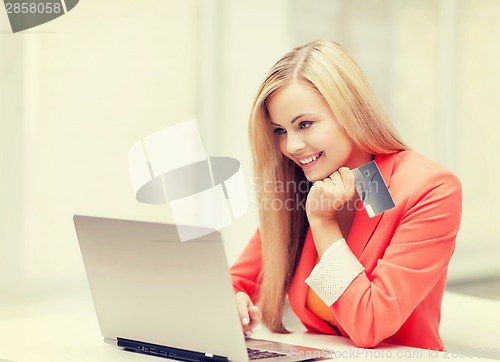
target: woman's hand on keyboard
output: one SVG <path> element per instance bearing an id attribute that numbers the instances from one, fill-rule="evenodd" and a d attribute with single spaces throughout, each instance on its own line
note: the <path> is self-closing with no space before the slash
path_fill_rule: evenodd
<path id="1" fill-rule="evenodd" d="M 247 294 L 242 292 L 238 292 L 235 296 L 238 310 L 244 334 L 247 336 L 251 336 L 253 330 L 260 322 L 262 318 L 262 315 L 258 307 L 254 305 L 250 298 Z"/>

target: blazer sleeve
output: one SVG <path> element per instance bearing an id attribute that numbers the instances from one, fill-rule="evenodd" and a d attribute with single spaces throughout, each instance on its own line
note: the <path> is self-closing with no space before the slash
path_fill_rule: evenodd
<path id="1" fill-rule="evenodd" d="M 243 292 L 249 295 L 253 303 L 256 303 L 259 295 L 260 285 L 260 275 L 262 260 L 262 246 L 260 233 L 258 229 L 242 253 L 230 269 L 230 273 L 235 293 L 239 292 Z"/>
<path id="2" fill-rule="evenodd" d="M 382 257 L 377 263 L 371 274 L 363 271 L 354 279 L 339 298 L 330 307 L 335 318 L 358 347 L 372 347 L 396 333 L 415 309 L 429 294 L 446 271 L 455 246 L 456 235 L 460 226 L 462 198 L 460 181 L 450 172 L 439 171 L 426 175 L 421 188 L 412 192 L 407 199 L 400 220 L 391 240 Z"/>

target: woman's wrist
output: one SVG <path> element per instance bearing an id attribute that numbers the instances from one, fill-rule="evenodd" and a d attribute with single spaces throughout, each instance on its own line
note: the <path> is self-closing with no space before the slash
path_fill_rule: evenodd
<path id="1" fill-rule="evenodd" d="M 341 230 L 336 219 L 328 219 L 314 218 L 308 221 L 311 229 L 318 254 L 321 257 L 324 251 L 336 241 L 342 239 L 343 237 Z"/>
<path id="2" fill-rule="evenodd" d="M 320 227 L 334 223 L 336 223 L 337 222 L 335 218 L 331 218 L 329 219 L 325 218 L 308 216 L 308 221 L 310 226 L 313 227 L 313 225 L 316 227 Z"/>

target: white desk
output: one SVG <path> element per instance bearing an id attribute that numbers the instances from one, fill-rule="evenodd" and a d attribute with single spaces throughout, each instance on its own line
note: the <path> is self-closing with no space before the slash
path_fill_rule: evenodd
<path id="1" fill-rule="evenodd" d="M 166 360 L 159 357 L 142 355 L 124 351 L 104 343 L 101 336 L 90 296 L 86 291 L 59 296 L 53 299 L 41 300 L 23 304 L 15 303 L 6 306 L 3 302 L 0 311 L 0 361 L 72 362 L 87 361 L 97 362 L 101 361 L 112 362 L 116 361 L 157 362 Z M 253 335 L 256 337 L 323 349 L 338 360 L 370 361 L 377 357 L 387 360 L 434 361 L 440 359 L 451 360 L 449 359 L 481 361 L 491 361 L 486 359 L 465 357 L 410 348 L 386 345 L 372 350 L 359 349 L 353 346 L 347 338 L 308 334 L 301 331 L 288 335 L 275 335 L 262 328 Z"/>

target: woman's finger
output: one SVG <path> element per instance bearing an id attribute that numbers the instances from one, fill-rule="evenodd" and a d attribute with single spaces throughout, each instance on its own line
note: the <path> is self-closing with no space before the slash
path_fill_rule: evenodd
<path id="1" fill-rule="evenodd" d="M 328 179 L 328 180 L 334 187 L 334 191 L 338 191 L 338 190 L 343 188 L 343 185 L 341 176 L 339 172 L 340 171 L 336 171 L 330 175 Z"/>
<path id="2" fill-rule="evenodd" d="M 258 325 L 260 324 L 262 318 L 262 314 L 260 310 L 257 306 L 254 305 L 249 308 L 248 311 L 250 318 L 250 322 L 249 326 L 252 330 L 253 329 Z"/>
<path id="3" fill-rule="evenodd" d="M 242 292 L 238 292 L 235 296 L 237 305 L 237 307 L 241 322 L 243 326 L 249 325 L 250 321 L 249 311 L 249 307 L 253 306 L 253 304 L 247 294 L 246 294 Z"/>
<path id="4" fill-rule="evenodd" d="M 338 171 L 339 175 L 341 178 L 343 184 L 346 191 L 346 195 L 348 199 L 352 199 L 355 195 L 355 181 L 354 174 L 351 169 L 350 169 L 346 167 L 341 167 Z"/>

